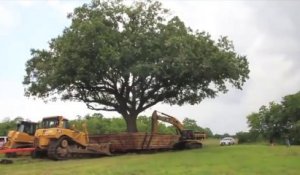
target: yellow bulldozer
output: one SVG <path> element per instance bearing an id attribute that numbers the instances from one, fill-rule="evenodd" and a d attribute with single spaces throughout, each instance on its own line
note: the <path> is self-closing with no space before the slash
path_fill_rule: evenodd
<path id="1" fill-rule="evenodd" d="M 53 117 L 47 117 L 42 119 L 41 125 L 41 129 L 36 130 L 34 144 L 35 150 L 32 154 L 33 158 L 45 155 L 49 158 L 55 160 L 63 160 L 72 158 L 76 158 L 90 156 L 110 155 L 110 143 L 93 144 L 89 143 L 89 138 L 86 126 L 84 126 L 84 132 L 82 131 L 76 130 L 74 126 L 70 127 L 68 123 L 68 120 L 61 116 L 55 116 Z"/>
<path id="2" fill-rule="evenodd" d="M 176 128 L 179 133 L 180 137 L 178 142 L 173 145 L 174 149 L 187 149 L 202 148 L 202 139 L 203 141 L 206 137 L 206 134 L 202 132 L 198 131 L 188 130 L 190 129 L 185 129 L 182 123 L 174 117 L 169 115 L 155 110 L 152 115 L 152 134 L 153 134 L 157 133 L 158 123 L 158 121 L 161 121 L 166 122 L 171 124 Z"/>
<path id="3" fill-rule="evenodd" d="M 35 132 L 37 127 L 37 123 L 28 121 L 21 121 L 21 122 L 17 124 L 17 126 L 16 130 L 13 130 L 9 131 L 7 137 L 8 141 L 4 144 L 3 148 L 6 149 L 25 148 L 29 148 L 33 147 L 34 137 Z M 6 153 L 6 157 L 15 157 L 19 155 L 30 155 L 30 153 L 26 152 L 13 152 L 9 153 Z"/>

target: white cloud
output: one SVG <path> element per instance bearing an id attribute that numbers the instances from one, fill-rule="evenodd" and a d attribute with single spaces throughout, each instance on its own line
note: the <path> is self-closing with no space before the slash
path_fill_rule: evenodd
<path id="1" fill-rule="evenodd" d="M 44 117 L 51 116 L 60 115 L 64 116 L 69 119 L 74 119 L 78 115 L 83 116 L 89 113 L 94 113 L 97 111 L 92 111 L 88 109 L 84 103 L 76 102 L 64 102 L 60 101 L 52 102 L 50 101 L 46 103 L 41 99 L 37 99 L 25 97 L 24 94 L 23 87 L 22 83 L 6 78 L 8 79 L 1 79 L 1 84 L 4 84 L 0 88 L 0 104 L 1 108 L 0 113 L 0 122 L 4 117 L 8 117 L 12 119 L 18 116 L 20 116 L 33 121 L 39 121 Z M 117 116 L 121 116 L 116 113 L 99 112 L 104 115 L 110 117 Z"/>
<path id="2" fill-rule="evenodd" d="M 69 13 L 73 12 L 74 8 L 75 8 L 82 5 L 85 1 L 86 2 L 85 0 L 69 1 L 52 0 L 47 0 L 47 4 L 54 9 L 63 14 L 66 16 Z"/>
<path id="3" fill-rule="evenodd" d="M 10 7 L 3 4 L 0 4 L 0 36 L 5 36 L 9 35 L 12 31 L 14 29 L 17 27 L 20 21 L 19 13 L 11 9 Z"/>
<path id="4" fill-rule="evenodd" d="M 30 7 L 34 5 L 34 3 L 38 2 L 35 0 L 20 0 L 18 1 L 17 1 L 21 6 L 26 7 Z"/>

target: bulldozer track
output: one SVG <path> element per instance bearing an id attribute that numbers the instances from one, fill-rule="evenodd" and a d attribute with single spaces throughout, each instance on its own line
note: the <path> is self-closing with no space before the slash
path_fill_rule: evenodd
<path id="1" fill-rule="evenodd" d="M 48 148 L 48 156 L 50 159 L 57 160 L 65 160 L 69 158 L 68 155 L 69 157 L 68 152 L 65 156 L 61 156 L 58 154 L 58 150 L 60 146 L 60 144 L 62 141 L 63 140 L 68 138 L 64 137 L 61 137 L 60 139 L 56 140 L 51 140 L 51 141 Z M 66 150 L 68 150 L 67 148 Z"/>
<path id="2" fill-rule="evenodd" d="M 83 158 L 94 157 L 103 155 L 103 153 L 97 153 L 97 152 L 90 149 L 87 150 L 85 147 L 73 141 L 72 140 L 71 138 L 64 136 L 60 138 L 56 140 L 56 139 L 51 140 L 47 151 L 48 156 L 50 159 L 57 160 L 77 159 Z M 67 140 L 67 144 L 66 142 Z"/>

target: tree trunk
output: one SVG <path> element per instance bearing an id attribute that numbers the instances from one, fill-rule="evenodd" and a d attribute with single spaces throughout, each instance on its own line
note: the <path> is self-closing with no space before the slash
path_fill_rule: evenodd
<path id="1" fill-rule="evenodd" d="M 129 117 L 124 117 L 124 118 L 126 122 L 127 128 L 127 132 L 134 133 L 134 132 L 138 132 L 137 128 L 137 124 L 136 122 L 137 116 L 127 116 Z"/>

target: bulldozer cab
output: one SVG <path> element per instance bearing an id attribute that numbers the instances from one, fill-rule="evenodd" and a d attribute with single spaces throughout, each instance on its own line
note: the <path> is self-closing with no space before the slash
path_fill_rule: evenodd
<path id="1" fill-rule="evenodd" d="M 18 125 L 17 123 L 17 131 L 19 132 L 26 133 L 33 136 L 34 135 L 37 128 L 37 123 L 25 121 L 21 121 Z"/>
<path id="2" fill-rule="evenodd" d="M 43 119 L 41 123 L 41 127 L 45 129 L 50 128 L 67 128 L 65 129 L 69 128 L 68 120 L 64 118 L 61 116 L 56 116 L 54 117 L 48 117 Z"/>

